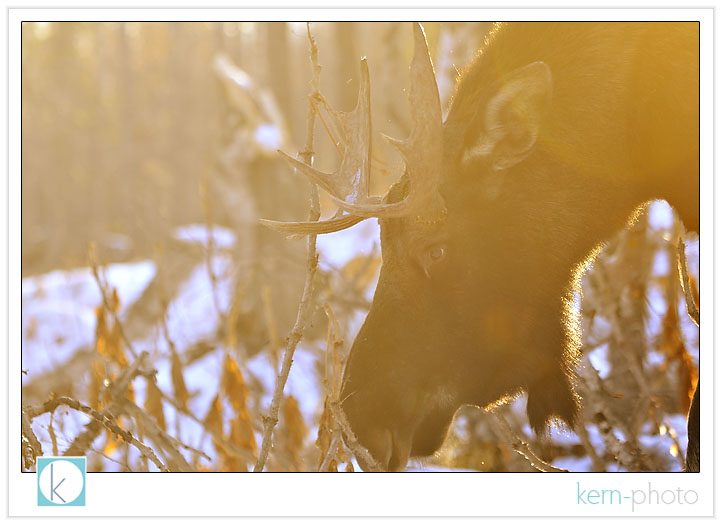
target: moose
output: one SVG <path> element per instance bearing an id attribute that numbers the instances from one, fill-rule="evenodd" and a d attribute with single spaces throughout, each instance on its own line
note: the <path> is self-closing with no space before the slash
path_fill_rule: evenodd
<path id="1" fill-rule="evenodd" d="M 379 220 L 383 263 L 371 308 L 350 350 L 343 377 L 341 405 L 357 438 L 384 470 L 403 470 L 410 457 L 431 455 L 441 446 L 457 409 L 465 404 L 489 407 L 526 391 L 529 426 L 543 434 L 554 419 L 573 429 L 579 418 L 580 401 L 573 384 L 580 355 L 580 322 L 571 305 L 581 272 L 602 243 L 624 227 L 645 203 L 656 198 L 668 201 L 688 230 L 699 231 L 699 26 L 691 22 L 522 22 L 495 24 L 472 63 L 460 75 L 445 121 L 423 27 L 415 23 L 409 94 L 412 128 L 408 140 L 389 139 L 405 161 L 405 172 L 383 198 L 368 195 L 371 127 L 368 72 L 363 61 L 357 109 L 339 116 L 344 138 L 342 163 L 334 173 L 324 173 L 288 156 L 289 163 L 330 195 L 340 212 L 324 222 L 265 223 L 281 232 L 300 234 L 331 233 L 373 216 Z M 689 416 L 690 438 L 686 470 L 699 470 L 699 384 Z"/>

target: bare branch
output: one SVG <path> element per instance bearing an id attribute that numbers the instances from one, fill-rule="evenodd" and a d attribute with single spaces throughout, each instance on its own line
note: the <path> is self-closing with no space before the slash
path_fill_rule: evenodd
<path id="1" fill-rule="evenodd" d="M 115 414 L 119 412 L 119 400 L 125 399 L 125 394 L 131 381 L 138 375 L 142 373 L 140 367 L 145 361 L 149 354 L 144 351 L 134 363 L 122 370 L 119 377 L 111 383 L 108 389 L 111 396 L 111 403 L 100 413 L 115 418 Z M 82 455 L 89 448 L 100 432 L 103 427 L 102 421 L 95 418 L 86 425 L 86 430 L 79 434 L 64 453 L 65 456 Z"/>
<path id="2" fill-rule="evenodd" d="M 307 273 L 304 288 L 295 323 L 287 339 L 281 370 L 277 377 L 275 388 L 268 416 L 263 417 L 264 429 L 261 450 L 253 472 L 262 472 L 270 450 L 273 431 L 278 422 L 278 415 L 285 385 L 289 375 L 295 349 L 302 336 L 311 308 L 311 299 L 313 295 L 313 283 L 316 272 L 318 261 L 316 250 L 316 235 L 309 235 L 307 242 Z M 313 157 L 313 132 L 315 120 L 315 111 L 312 101 L 313 95 L 318 92 L 320 73 L 320 67 L 318 63 L 318 50 L 310 31 L 310 25 L 306 24 L 311 52 L 311 60 L 314 72 L 312 83 L 313 92 L 309 98 L 307 140 L 304 151 L 300 154 L 306 164 L 310 165 Z M 320 217 L 320 207 L 317 187 L 311 183 L 311 204 L 309 212 L 309 221 L 317 221 Z"/>
<path id="3" fill-rule="evenodd" d="M 144 434 L 148 436 L 158 448 L 165 452 L 165 458 L 169 465 L 167 471 L 192 472 L 196 470 L 187 462 L 185 458 L 178 450 L 178 448 L 185 448 L 199 454 L 200 451 L 182 443 L 177 439 L 169 435 L 158 426 L 154 418 L 140 408 L 134 403 L 125 397 L 120 404 L 120 409 L 124 412 L 131 414 L 138 420 L 140 420 L 143 427 Z"/>
<path id="4" fill-rule="evenodd" d="M 680 237 L 677 248 L 678 250 L 678 259 L 679 263 L 678 267 L 680 279 L 683 289 L 686 302 L 687 310 L 689 316 L 698 327 L 700 323 L 700 313 L 698 307 L 695 303 L 691 288 L 690 278 L 687 267 L 685 248 L 683 239 Z"/>
<path id="5" fill-rule="evenodd" d="M 338 424 L 344 435 L 347 446 L 355 456 L 363 461 L 365 467 L 374 472 L 381 472 L 383 470 L 378 463 L 365 448 L 361 445 L 353 432 L 345 415 L 338 402 L 330 402 L 329 406 Z"/>
<path id="6" fill-rule="evenodd" d="M 178 401 L 159 389 L 162 397 L 176 409 L 176 411 L 188 417 L 200 425 L 214 440 L 214 444 L 218 445 L 227 455 L 235 457 L 244 461 L 256 461 L 257 457 L 248 450 L 242 448 L 227 440 L 220 434 L 206 426 L 204 422 L 194 414 L 182 406 Z M 188 449 L 198 452 L 210 460 L 210 458 L 204 453 L 196 450 L 184 445 Z"/>
<path id="7" fill-rule="evenodd" d="M 119 436 L 126 442 L 131 444 L 137 448 L 142 456 L 147 458 L 154 462 L 160 471 L 169 472 L 169 470 L 157 457 L 152 449 L 135 438 L 132 433 L 120 427 L 114 420 L 114 416 L 106 410 L 98 411 L 69 397 L 62 396 L 46 401 L 42 406 L 34 408 L 30 407 L 25 410 L 30 419 L 34 418 L 44 413 L 56 411 L 57 407 L 63 405 L 85 414 L 114 434 Z M 89 448 L 91 441 L 85 449 Z M 67 450 L 64 455 L 68 455 Z"/>
<path id="8" fill-rule="evenodd" d="M 493 414 L 497 423 L 497 427 L 503 434 L 514 451 L 515 451 L 527 460 L 531 466 L 540 472 L 569 472 L 568 470 L 555 467 L 539 458 L 531 449 L 528 443 L 524 441 L 513 431 L 508 423 L 503 416 L 498 411 L 494 411 Z"/>
<path id="9" fill-rule="evenodd" d="M 595 472 L 606 472 L 606 467 L 604 463 L 597 453 L 596 450 L 592 444 L 584 421 L 579 421 L 574 430 L 579 437 L 583 447 L 592 460 L 592 464 Z"/>
<path id="10" fill-rule="evenodd" d="M 23 448 L 23 465 L 25 469 L 30 469 L 35 464 L 37 456 L 42 456 L 43 452 L 42 447 L 31 426 L 31 419 L 26 412 L 24 408 L 22 411 L 22 426 Z"/>
<path id="11" fill-rule="evenodd" d="M 613 397 L 606 388 L 603 381 L 598 372 L 587 359 L 584 366 L 580 367 L 580 379 L 589 391 L 595 393 L 587 400 L 591 403 L 595 415 L 593 419 L 595 424 L 598 428 L 607 450 L 628 470 L 639 463 L 640 452 L 637 447 L 628 442 L 622 443 L 615 435 L 613 431 L 614 426 L 623 430 L 626 435 L 632 435 L 625 424 L 616 417 L 612 411 L 608 410 L 603 401 Z"/>
<path id="12" fill-rule="evenodd" d="M 111 313 L 120 335 L 129 351 L 134 358 L 138 358 L 138 355 L 129 339 L 126 335 L 117 313 L 117 309 L 112 306 L 109 297 L 108 299 L 107 284 L 102 281 L 102 280 L 99 272 L 94 243 L 91 243 L 89 251 L 89 256 L 92 272 L 101 294 L 105 310 Z"/>
<path id="13" fill-rule="evenodd" d="M 337 449 L 341 439 L 342 434 L 339 428 L 336 428 L 333 433 L 330 445 L 326 455 L 318 470 L 320 472 L 326 472 L 332 460 L 335 458 Z"/>

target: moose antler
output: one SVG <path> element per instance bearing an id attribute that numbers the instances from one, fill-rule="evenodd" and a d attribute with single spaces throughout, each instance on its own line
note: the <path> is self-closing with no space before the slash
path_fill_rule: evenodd
<path id="1" fill-rule="evenodd" d="M 442 146 L 442 131 L 441 108 L 435 76 L 423 29 L 417 22 L 414 26 L 414 55 L 410 69 L 409 99 L 412 119 L 412 130 L 409 138 L 403 141 L 385 137 L 403 156 L 410 183 L 410 190 L 404 199 L 393 203 L 386 202 L 386 197 L 369 196 L 371 133 L 370 100 L 370 85 L 368 67 L 365 59 L 361 61 L 361 79 L 357 107 L 350 113 L 338 112 L 338 118 L 342 131 L 343 156 L 340 167 L 333 173 L 322 172 L 281 152 L 282 157 L 293 167 L 326 191 L 339 208 L 339 212 L 330 220 L 315 222 L 282 222 L 261 220 L 262 224 L 277 231 L 296 234 L 313 234 L 328 233 L 347 228 L 367 218 L 397 218 L 415 214 L 418 221 L 432 224 L 445 216 L 446 210 L 438 190 L 441 174 Z"/>

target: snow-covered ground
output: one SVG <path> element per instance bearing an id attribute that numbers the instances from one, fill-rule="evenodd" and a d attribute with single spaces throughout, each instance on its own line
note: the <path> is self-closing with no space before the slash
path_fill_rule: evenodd
<path id="1" fill-rule="evenodd" d="M 95 309 L 102 304 L 101 294 L 90 268 L 59 271 L 22 279 L 22 325 L 23 335 L 22 358 L 25 382 L 64 363 L 81 347 L 93 343 L 96 323 Z M 231 256 L 223 250 L 231 248 L 235 242 L 233 231 L 215 226 L 210 236 L 206 225 L 189 225 L 176 229 L 175 239 L 208 247 L 210 242 L 217 251 L 210 262 L 217 279 L 215 290 L 205 264 L 199 263 L 169 303 L 166 320 L 170 337 L 177 348 L 185 348 L 212 335 L 219 321 L 216 305 L 226 312 L 230 306 Z M 318 355 L 302 344 L 297 347 L 285 392 L 298 400 L 301 413 L 307 422 L 317 421 L 323 402 L 321 386 L 316 370 Z M 358 227 L 330 236 L 320 236 L 318 246 L 321 268 L 340 268 L 359 253 L 368 253 L 378 241 L 378 224 L 374 221 L 367 221 Z M 224 356 L 222 352 L 211 352 L 184 368 L 186 386 L 191 395 L 188 409 L 200 417 L 204 415 L 218 391 Z M 108 289 L 116 289 L 120 304 L 119 315 L 122 320 L 128 307 L 138 299 L 157 273 L 153 261 L 141 261 L 133 263 L 111 264 L 100 270 Z M 260 399 L 264 407 L 269 407 L 278 371 L 263 351 L 244 363 L 243 373 L 252 376 L 245 379 L 261 382 L 264 393 Z M 209 454 L 213 453 L 209 439 L 203 440 L 202 426 L 182 416 L 181 440 L 199 448 Z M 155 356 L 169 355 L 170 348 L 159 326 L 145 339 L 132 341 L 134 348 L 150 351 Z M 69 413 L 58 439 L 59 448 L 66 447 L 87 421 L 84 415 Z M 154 359 L 158 387 L 165 392 L 173 392 L 169 359 Z M 51 442 L 48 432 L 49 414 L 35 419 L 39 439 L 46 444 Z M 165 404 L 164 413 L 169 429 L 176 429 L 175 410 Z M 139 404 L 145 397 L 145 381 L 136 380 L 133 385 Z M 120 466 L 108 461 L 107 470 L 114 470 Z M 261 435 L 255 437 L 260 444 Z"/>
<path id="2" fill-rule="evenodd" d="M 90 268 L 82 268 L 69 271 L 56 271 L 22 280 L 22 362 L 24 383 L 66 361 L 79 348 L 93 343 L 96 319 L 95 310 L 101 303 L 101 296 Z M 219 279 L 214 291 L 205 263 L 199 263 L 171 300 L 167 314 L 167 324 L 170 336 L 177 348 L 185 348 L 212 335 L 218 323 L 217 306 L 226 311 L 230 306 L 231 248 L 235 242 L 233 231 L 214 226 L 211 238 L 205 225 L 188 225 L 175 231 L 176 239 L 208 246 L 211 239 L 215 249 L 211 264 Z M 317 243 L 321 268 L 328 270 L 341 268 L 354 257 L 378 250 L 379 234 L 377 220 L 367 220 L 348 230 L 318 237 Z M 285 393 L 296 397 L 305 422 L 317 422 L 323 402 L 322 386 L 317 373 L 319 353 L 301 343 L 297 349 Z M 185 367 L 184 376 L 190 394 L 189 409 L 202 418 L 219 388 L 224 352 L 214 351 Z M 138 299 L 157 273 L 153 261 L 140 261 L 131 263 L 107 265 L 101 272 L 109 287 L 116 290 L 120 300 L 119 314 L 122 320 L 128 307 Z M 244 362 L 243 373 L 263 386 L 262 405 L 268 407 L 278 371 L 263 352 Z M 667 451 L 671 445 L 670 432 L 675 434 L 679 442 L 686 446 L 686 423 L 681 415 L 664 421 L 670 430 L 665 436 L 645 434 L 639 441 L 646 447 Z M 183 417 L 180 439 L 211 454 L 210 439 L 203 439 L 202 426 Z M 156 357 L 169 355 L 168 345 L 159 328 L 143 340 L 133 341 L 134 348 L 150 351 Z M 154 359 L 159 387 L 165 392 L 173 391 L 169 359 Z M 60 447 L 79 432 L 87 419 L 78 414 L 68 418 L 59 438 Z M 650 217 L 651 228 L 668 228 L 671 221 L 670 210 L 665 204 L 654 204 Z M 554 462 L 555 466 L 574 471 L 591 470 L 591 458 L 559 457 Z M 590 352 L 589 359 L 603 379 L 609 372 L 605 344 Z M 552 429 L 550 439 L 561 444 L 579 444 L 577 435 Z M 42 442 L 49 443 L 48 414 L 35 419 L 34 425 Z M 698 275 L 699 243 L 688 244 L 689 264 L 693 274 Z M 663 297 L 652 289 L 649 300 L 652 311 L 663 311 Z M 603 449 L 604 444 L 595 426 L 589 425 L 588 430 L 593 447 Z M 419 462 L 410 464 L 410 471 L 437 471 L 439 467 Z M 654 273 L 660 275 L 668 273 L 666 258 L 654 262 Z M 135 380 L 134 387 L 140 404 L 144 398 L 145 381 Z M 174 410 L 166 404 L 165 414 L 169 429 L 175 429 Z M 685 325 L 684 338 L 691 343 L 697 337 L 693 327 Z M 658 329 L 659 317 L 651 315 L 648 330 Z M 372 281 L 365 293 L 371 299 L 375 285 Z M 364 316 L 360 313 L 352 331 L 358 328 Z M 309 439 L 315 439 L 316 428 L 310 427 Z M 107 460 L 107 470 L 120 467 Z M 650 365 L 661 358 L 652 352 Z M 617 468 L 610 464 L 608 470 L 613 472 Z M 355 333 L 347 334 L 351 340 Z"/>
<path id="3" fill-rule="evenodd" d="M 93 343 L 96 320 L 94 309 L 103 303 L 90 267 L 67 271 L 55 271 L 39 276 L 22 279 L 22 368 L 30 374 L 22 376 L 24 381 L 64 363 L 79 347 Z M 117 289 L 120 305 L 119 315 L 123 315 L 127 307 L 137 300 L 156 273 L 155 264 L 147 260 L 135 263 L 109 265 L 102 274 L 109 287 Z"/>

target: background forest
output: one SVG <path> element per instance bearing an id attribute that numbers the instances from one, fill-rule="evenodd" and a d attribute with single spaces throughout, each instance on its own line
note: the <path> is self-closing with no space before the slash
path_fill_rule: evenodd
<path id="1" fill-rule="evenodd" d="M 306 244 L 260 227 L 257 219 L 304 220 L 309 212 L 309 187 L 277 154 L 278 148 L 294 157 L 306 141 L 312 67 L 306 23 L 201 22 L 195 23 L 71 23 L 25 22 L 22 33 L 22 289 L 23 456 L 25 469 L 33 470 L 36 455 L 87 455 L 90 471 L 248 471 L 256 465 L 287 338 L 295 322 L 306 275 Z M 584 326 L 583 360 L 579 370 L 585 425 L 579 435 L 558 429 L 543 437 L 534 436 L 526 421 L 524 396 L 490 414 L 472 406 L 460 409 L 444 446 L 435 456 L 411 462 L 409 470 L 535 471 L 540 459 L 546 470 L 599 471 L 680 471 L 686 446 L 686 415 L 699 367 L 699 331 L 690 320 L 679 283 L 676 238 L 682 227 L 666 203 L 654 202 L 632 227 L 610 240 L 583 279 L 579 304 Z M 370 305 L 381 261 L 376 221 L 365 221 L 347 231 L 318 237 L 319 267 L 315 276 L 309 316 L 283 394 L 265 471 L 358 470 L 358 464 L 338 436 L 329 403 L 338 391 L 345 357 Z M 367 56 L 371 76 L 374 161 L 371 194 L 383 194 L 404 169 L 400 158 L 379 137 L 381 133 L 404 138 L 410 127 L 405 94 L 413 43 L 408 23 L 310 23 L 318 51 L 321 92 L 332 107 L 350 112 L 357 100 L 360 57 Z M 478 50 L 490 23 L 424 23 L 444 108 L 452 95 L 455 78 Z M 330 172 L 339 160 L 322 118 L 315 119 L 315 166 Z M 698 289 L 699 247 L 697 235 L 686 235 L 687 262 L 694 292 Z M 333 204 L 321 194 L 322 216 L 334 212 Z"/>

